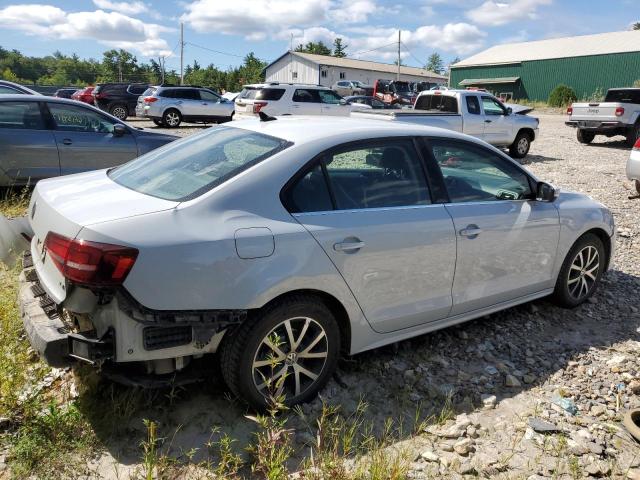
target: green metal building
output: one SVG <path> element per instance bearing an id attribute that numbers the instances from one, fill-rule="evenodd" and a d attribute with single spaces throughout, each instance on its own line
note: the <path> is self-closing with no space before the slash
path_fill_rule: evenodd
<path id="1" fill-rule="evenodd" d="M 559 84 L 566 84 L 574 89 L 579 99 L 587 99 L 598 89 L 606 90 L 615 87 L 629 87 L 640 78 L 640 30 L 551 39 L 539 41 L 497 45 L 453 65 L 450 72 L 450 87 L 455 88 L 466 88 L 473 87 L 484 88 L 496 95 L 511 99 L 547 100 L 551 91 Z"/>

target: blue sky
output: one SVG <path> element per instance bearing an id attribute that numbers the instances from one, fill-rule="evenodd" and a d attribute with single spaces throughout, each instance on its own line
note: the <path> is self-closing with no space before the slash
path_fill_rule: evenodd
<path id="1" fill-rule="evenodd" d="M 634 21 L 640 20 L 640 13 L 635 13 L 639 0 L 609 0 L 605 8 L 600 0 L 412 0 L 400 1 L 378 0 L 174 0 L 157 1 L 143 0 L 97 0 L 14 2 L 2 0 L 0 4 L 0 46 L 17 49 L 27 55 L 42 56 L 58 50 L 66 54 L 75 53 L 84 58 L 100 58 L 105 49 L 122 47 L 130 50 L 143 60 L 164 55 L 168 68 L 179 68 L 179 23 L 185 23 L 185 63 L 196 60 L 203 65 L 214 64 L 222 69 L 238 64 L 246 53 L 253 51 L 259 57 L 270 62 L 288 49 L 292 36 L 294 46 L 311 40 L 329 43 L 337 36 L 344 38 L 350 57 L 392 62 L 397 54 L 397 29 L 402 30 L 402 55 L 404 64 L 416 66 L 422 65 L 433 51 L 439 52 L 447 62 L 456 57 L 464 58 L 485 48 L 500 43 L 624 30 Z"/>

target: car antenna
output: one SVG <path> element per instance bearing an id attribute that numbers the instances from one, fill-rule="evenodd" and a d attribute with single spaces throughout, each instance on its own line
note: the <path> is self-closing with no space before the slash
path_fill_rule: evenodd
<path id="1" fill-rule="evenodd" d="M 260 121 L 265 122 L 277 120 L 277 118 L 272 116 L 270 116 L 264 112 L 260 111 L 258 113 L 260 120 Z"/>

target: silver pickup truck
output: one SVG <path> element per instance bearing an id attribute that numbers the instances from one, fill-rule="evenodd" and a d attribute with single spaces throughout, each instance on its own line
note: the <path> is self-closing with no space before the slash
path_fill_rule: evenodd
<path id="1" fill-rule="evenodd" d="M 595 135 L 604 135 L 611 137 L 618 135 L 625 135 L 627 146 L 632 147 L 640 135 L 640 88 L 615 88 L 608 90 L 603 102 L 574 103 L 568 108 L 569 120 L 564 123 L 569 126 L 577 128 L 577 138 L 580 143 L 588 144 L 594 139 Z"/>
<path id="2" fill-rule="evenodd" d="M 355 117 L 364 117 L 392 121 L 408 122 L 443 128 L 475 136 L 495 146 L 508 148 L 511 156 L 515 158 L 522 158 L 527 155 L 532 141 L 534 141 L 538 133 L 539 119 L 525 115 L 531 108 L 514 105 L 507 106 L 490 94 L 485 92 L 465 90 L 432 90 L 421 92 L 417 98 L 413 110 L 377 110 L 355 111 L 350 114 Z"/>

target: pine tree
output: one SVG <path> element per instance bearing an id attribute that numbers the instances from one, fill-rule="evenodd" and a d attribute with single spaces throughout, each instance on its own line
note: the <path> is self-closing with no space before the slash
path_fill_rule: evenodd
<path id="1" fill-rule="evenodd" d="M 431 71 L 435 73 L 442 73 L 443 69 L 443 62 L 442 58 L 439 53 L 435 52 L 429 56 L 425 69 Z"/>
<path id="2" fill-rule="evenodd" d="M 336 57 L 342 58 L 347 56 L 346 49 L 349 45 L 343 45 L 342 40 L 343 39 L 339 37 L 334 40 L 334 47 L 333 56 Z"/>

